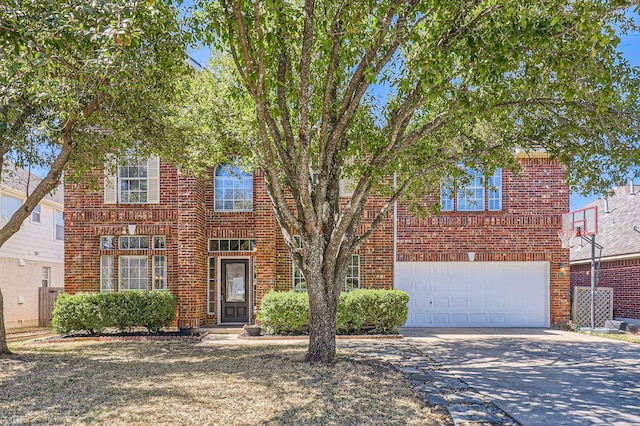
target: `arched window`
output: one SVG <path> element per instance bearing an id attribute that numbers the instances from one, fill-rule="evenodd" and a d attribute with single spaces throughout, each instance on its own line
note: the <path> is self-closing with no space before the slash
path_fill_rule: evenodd
<path id="1" fill-rule="evenodd" d="M 214 189 L 214 210 L 218 212 L 243 212 L 252 211 L 253 205 L 253 175 L 244 171 L 237 167 L 228 164 L 224 164 L 217 167 L 215 172 Z"/>

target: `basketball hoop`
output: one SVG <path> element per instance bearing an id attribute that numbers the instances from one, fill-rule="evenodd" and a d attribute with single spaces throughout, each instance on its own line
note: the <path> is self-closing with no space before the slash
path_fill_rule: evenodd
<path id="1" fill-rule="evenodd" d="M 568 249 L 572 248 L 571 244 L 573 239 L 578 235 L 579 230 L 577 229 L 572 229 L 570 230 L 561 230 L 557 232 L 563 248 Z"/>

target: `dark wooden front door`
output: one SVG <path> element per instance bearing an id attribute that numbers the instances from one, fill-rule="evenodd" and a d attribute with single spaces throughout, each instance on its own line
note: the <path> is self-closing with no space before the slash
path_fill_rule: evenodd
<path id="1" fill-rule="evenodd" d="M 222 323 L 247 323 L 249 320 L 249 261 L 246 259 L 221 259 L 221 309 L 222 313 L 221 320 Z"/>

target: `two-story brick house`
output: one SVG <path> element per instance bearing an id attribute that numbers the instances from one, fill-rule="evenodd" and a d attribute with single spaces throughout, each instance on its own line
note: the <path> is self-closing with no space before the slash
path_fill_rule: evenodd
<path id="1" fill-rule="evenodd" d="M 119 291 L 141 289 L 170 291 L 178 297 L 180 326 L 195 327 L 253 321 L 263 295 L 270 290 L 304 289 L 303 278 L 293 265 L 277 225 L 262 176 L 257 172 L 252 175 L 227 165 L 219 166 L 205 177 L 194 177 L 154 158 L 148 161 L 134 161 L 119 165 L 115 174 L 105 171 L 99 191 L 69 183 L 65 189 L 65 291 Z M 398 204 L 364 246 L 353 257 L 344 288 L 401 288 L 411 295 L 409 325 L 476 326 L 543 326 L 569 319 L 569 278 L 558 272 L 560 262 L 568 263 L 568 252 L 560 248 L 555 231 L 560 228 L 560 215 L 568 210 L 569 192 L 564 182 L 564 167 L 540 154 L 520 157 L 523 168 L 520 176 L 501 169 L 486 183 L 479 173 L 469 186 L 455 194 L 446 191 L 426 197 L 426 201 L 442 201 L 443 215 L 419 219 L 412 216 L 404 205 Z M 362 228 L 374 217 L 380 202 L 374 198 L 365 209 Z"/>

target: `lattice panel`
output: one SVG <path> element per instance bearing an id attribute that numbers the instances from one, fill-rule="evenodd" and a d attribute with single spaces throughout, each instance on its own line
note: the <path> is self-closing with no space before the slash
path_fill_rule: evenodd
<path id="1" fill-rule="evenodd" d="M 582 327 L 591 327 L 591 287 L 574 287 L 573 314 L 573 321 L 578 325 Z M 613 319 L 613 288 L 605 287 L 600 287 L 596 289 L 595 306 L 595 327 L 603 327 L 606 320 Z"/>

